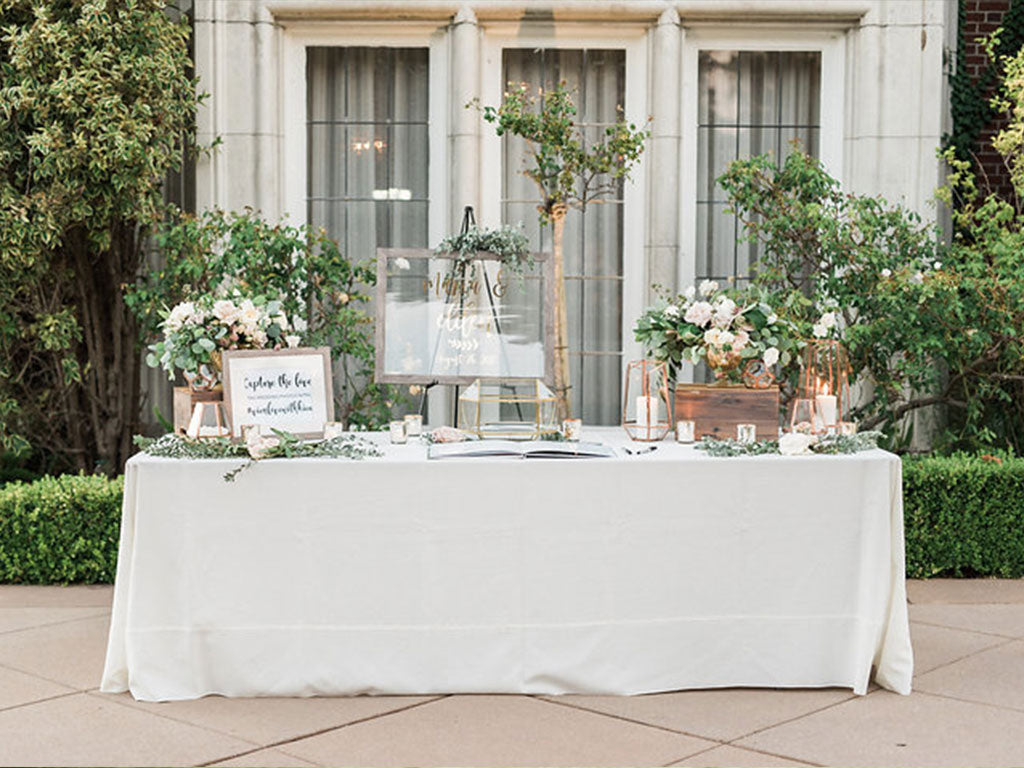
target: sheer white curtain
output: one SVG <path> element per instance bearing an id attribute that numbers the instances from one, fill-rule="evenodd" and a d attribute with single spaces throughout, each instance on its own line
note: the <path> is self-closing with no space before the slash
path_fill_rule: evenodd
<path id="1" fill-rule="evenodd" d="M 724 192 L 715 181 L 735 159 L 771 152 L 779 163 L 792 151 L 792 142 L 796 139 L 807 153 L 817 156 L 819 149 L 821 56 L 819 52 L 745 51 L 715 51 L 700 52 L 698 77 L 697 270 L 698 279 L 711 278 L 723 281 L 733 277 L 741 283 L 749 277 L 757 259 L 757 246 L 737 241 L 741 231 L 734 216 L 726 212 L 728 206 Z"/>
<path id="2" fill-rule="evenodd" d="M 311 225 L 323 225 L 351 259 L 374 259 L 376 247 L 428 247 L 428 48 L 312 47 L 307 49 L 308 219 Z"/>
<path id="3" fill-rule="evenodd" d="M 566 220 L 564 246 L 573 406 L 574 413 L 590 424 L 615 424 L 621 420 L 622 294 L 622 187 L 616 195 L 582 211 L 571 211 Z M 590 142 L 600 141 L 605 127 L 617 120 L 617 108 L 625 103 L 625 56 L 622 50 L 506 49 L 503 53 L 503 82 L 550 88 L 562 80 L 577 91 L 578 122 Z M 550 231 L 538 224 L 537 210 L 539 193 L 535 185 L 521 173 L 527 160 L 525 144 L 516 138 L 503 138 L 502 212 L 505 223 L 524 223 L 535 247 L 550 252 Z"/>

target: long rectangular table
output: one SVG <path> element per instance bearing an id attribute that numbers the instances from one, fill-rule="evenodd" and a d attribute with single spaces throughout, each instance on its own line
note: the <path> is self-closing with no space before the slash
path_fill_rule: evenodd
<path id="1" fill-rule="evenodd" d="M 128 461 L 113 614 L 102 689 L 153 702 L 204 696 L 287 696 L 471 692 L 628 694 L 726 686 L 804 687 L 841 686 L 864 694 L 871 677 L 888 689 L 908 694 L 913 667 L 906 608 L 900 460 L 880 449 L 850 456 L 714 458 L 666 440 L 651 454 L 610 459 L 466 459 L 427 461 L 423 445 L 390 446 L 374 435 L 387 452 L 383 458 L 354 461 L 323 459 L 264 460 L 226 483 L 222 476 L 240 460 L 171 460 L 139 455 Z M 588 430 L 587 438 L 627 444 L 621 429 Z"/>

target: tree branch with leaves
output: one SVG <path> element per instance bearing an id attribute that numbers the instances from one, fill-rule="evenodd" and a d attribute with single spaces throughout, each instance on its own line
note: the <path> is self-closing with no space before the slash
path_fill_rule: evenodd
<path id="1" fill-rule="evenodd" d="M 528 157 L 522 173 L 535 183 L 540 197 L 538 208 L 541 223 L 552 226 L 553 276 L 555 284 L 555 360 L 554 385 L 560 417 L 567 418 L 571 415 L 568 324 L 565 288 L 563 246 L 565 217 L 571 208 L 582 210 L 592 203 L 601 202 L 618 194 L 641 156 L 649 131 L 625 120 L 620 106 L 617 122 L 605 128 L 599 141 L 589 143 L 578 123 L 574 92 L 562 81 L 553 89 L 533 91 L 526 83 L 511 85 L 499 106 L 481 106 L 476 101 L 467 106 L 481 107 L 484 120 L 494 125 L 498 136 L 516 136 L 526 141 Z"/>

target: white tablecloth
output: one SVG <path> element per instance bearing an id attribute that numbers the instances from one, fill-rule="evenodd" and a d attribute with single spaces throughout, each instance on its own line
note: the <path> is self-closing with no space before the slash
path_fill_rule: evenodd
<path id="1" fill-rule="evenodd" d="M 261 696 L 469 692 L 626 694 L 726 686 L 808 687 L 841 686 L 864 694 L 874 665 L 877 683 L 902 694 L 910 691 L 912 664 L 905 596 L 900 461 L 880 449 L 851 456 L 712 459 L 686 446 L 663 441 L 654 453 L 617 459 L 561 460 L 481 459 L 426 461 L 423 445 L 388 446 L 386 458 L 357 462 L 325 459 L 265 460 L 228 483 L 221 478 L 238 460 L 186 461 L 137 456 L 128 461 L 113 615 L 101 691 L 130 691 L 140 701 L 186 699 L 211 694 Z M 588 436 L 625 444 L 620 430 L 589 430 Z"/>

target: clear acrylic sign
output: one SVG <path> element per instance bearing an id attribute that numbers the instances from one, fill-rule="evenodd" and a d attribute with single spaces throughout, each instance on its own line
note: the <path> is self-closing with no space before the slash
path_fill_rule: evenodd
<path id="1" fill-rule="evenodd" d="M 464 384 L 478 379 L 491 380 L 540 379 L 550 381 L 552 372 L 553 301 L 547 254 L 534 254 L 535 267 L 519 277 L 491 254 L 481 253 L 464 261 L 419 249 L 379 249 L 377 292 L 377 351 L 376 380 L 383 383 Z"/>

